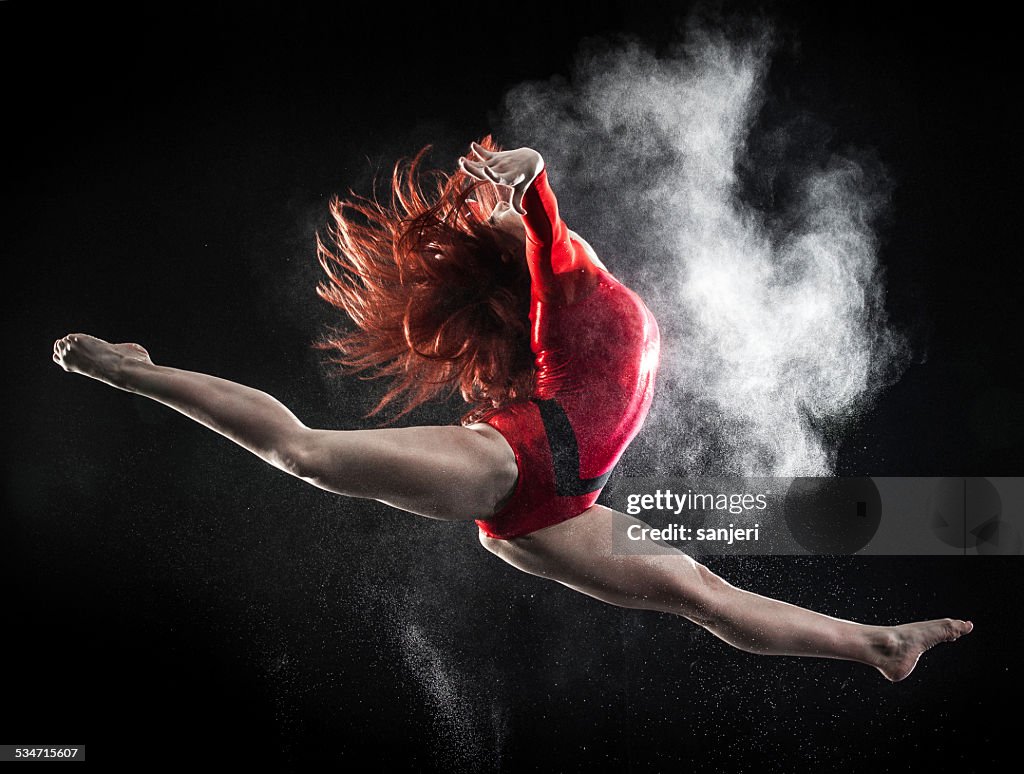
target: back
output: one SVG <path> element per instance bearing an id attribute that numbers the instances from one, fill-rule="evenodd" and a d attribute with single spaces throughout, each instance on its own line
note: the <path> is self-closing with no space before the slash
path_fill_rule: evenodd
<path id="1" fill-rule="evenodd" d="M 495 516 L 477 522 L 484 534 L 508 540 L 574 517 L 592 506 L 626 447 L 638 433 L 652 402 L 661 339 L 656 321 L 639 296 L 617 280 L 592 255 L 588 245 L 570 232 L 558 216 L 557 204 L 542 171 L 524 197 L 527 250 L 531 279 L 531 346 L 535 357 L 536 379 L 531 400 L 508 405 L 484 421 L 501 432 L 515 452 L 519 475 L 513 496 Z"/>
<path id="2" fill-rule="evenodd" d="M 653 399 L 655 376 L 659 360 L 660 334 L 655 318 L 637 294 L 625 286 L 606 271 L 602 271 L 589 295 L 570 304 L 539 302 L 532 305 L 531 318 L 537 378 L 533 398 L 555 401 L 565 414 L 574 433 L 580 461 L 580 477 L 593 478 L 609 472 L 641 427 Z"/>

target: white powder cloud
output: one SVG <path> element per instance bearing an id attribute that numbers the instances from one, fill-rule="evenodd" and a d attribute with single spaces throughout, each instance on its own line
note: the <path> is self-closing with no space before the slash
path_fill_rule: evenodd
<path id="1" fill-rule="evenodd" d="M 886 203 L 889 182 L 869 153 L 829 153 L 826 143 L 807 134 L 816 124 L 796 115 L 788 125 L 768 126 L 758 122 L 774 40 L 769 24 L 746 25 L 743 32 L 693 23 L 684 42 L 660 57 L 642 42 L 589 40 L 578 55 L 572 78 L 519 84 L 506 94 L 499 137 L 505 146 L 530 145 L 543 151 L 565 220 L 596 246 L 608 268 L 647 299 L 662 329 L 662 354 L 657 397 L 643 433 L 657 451 L 650 473 L 807 476 L 832 474 L 835 460 L 828 434 L 856 416 L 882 388 L 899 376 L 907 359 L 906 341 L 888 326 L 873 222 Z"/>

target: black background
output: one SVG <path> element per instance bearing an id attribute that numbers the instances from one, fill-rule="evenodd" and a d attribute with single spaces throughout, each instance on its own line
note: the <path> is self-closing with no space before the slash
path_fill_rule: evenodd
<path id="1" fill-rule="evenodd" d="M 676 36 L 689 8 L 680 3 L 593 2 L 579 8 L 509 5 L 455 9 L 293 4 L 261 11 L 220 5 L 135 7 L 0 3 L 0 53 L 4 60 L 6 375 L 3 577 L 5 740 L 86 742 L 93 760 L 128 766 L 146 754 L 177 764 L 203 757 L 290 771 L 367 756 L 381 770 L 906 770 L 929 761 L 981 772 L 1019 745 L 1021 566 L 1016 557 L 714 560 L 713 567 L 741 585 L 852 619 L 890 622 L 950 615 L 974 620 L 974 635 L 929 654 L 908 682 L 892 686 L 857 664 L 750 657 L 664 616 L 616 610 L 509 569 L 479 548 L 472 525 L 422 522 L 379 505 L 343 501 L 290 479 L 167 409 L 62 372 L 49 358 L 53 341 L 71 330 L 146 345 L 156 362 L 218 374 L 269 391 L 312 426 L 360 427 L 378 387 L 325 381 L 310 343 L 332 316 L 315 297 L 314 233 L 334 192 L 368 191 L 373 174 L 429 142 L 446 167 L 469 141 L 491 130 L 502 93 L 517 82 L 568 73 L 581 38 L 631 32 L 660 47 Z M 893 319 L 927 338 L 929 355 L 884 394 L 868 419 L 840 449 L 839 473 L 938 476 L 1022 474 L 1019 152 L 1012 25 L 989 11 L 904 15 L 860 3 L 759 5 L 798 40 L 773 64 L 768 88 L 819 116 L 852 144 L 874 147 L 896 182 L 881 249 Z M 417 411 L 410 422 L 454 422 L 457 405 Z"/>

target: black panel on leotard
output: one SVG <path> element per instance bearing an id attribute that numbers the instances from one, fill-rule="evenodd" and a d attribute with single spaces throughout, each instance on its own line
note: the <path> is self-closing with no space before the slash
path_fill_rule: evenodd
<path id="1" fill-rule="evenodd" d="M 553 458 L 557 494 L 561 496 L 577 496 L 600 490 L 606 483 L 610 475 L 611 471 L 597 477 L 581 480 L 577 439 L 567 416 L 561 406 L 554 399 L 533 399 L 540 412 Z"/>

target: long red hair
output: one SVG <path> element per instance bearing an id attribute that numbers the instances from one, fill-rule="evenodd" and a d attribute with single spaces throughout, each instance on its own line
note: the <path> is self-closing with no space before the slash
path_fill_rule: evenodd
<path id="1" fill-rule="evenodd" d="M 330 205 L 332 224 L 317 241 L 319 262 L 328 276 L 318 284 L 317 295 L 345 313 L 355 326 L 346 331 L 333 326 L 313 347 L 331 352 L 328 359 L 340 374 L 359 373 L 365 378 L 390 378 L 390 387 L 367 417 L 397 401 L 402 408 L 390 422 L 443 393 L 449 398 L 458 390 L 471 407 L 461 420 L 463 424 L 478 421 L 507 403 L 527 398 L 533 385 L 534 369 L 529 327 L 530 282 L 522 242 L 489 225 L 487 218 L 499 198 L 494 184 L 476 180 L 460 170 L 452 174 L 437 170 L 421 170 L 429 145 L 410 160 L 399 160 L 392 171 L 389 204 L 351 193 L 349 199 L 333 198 Z M 489 150 L 500 150 L 489 135 L 479 143 Z"/>

